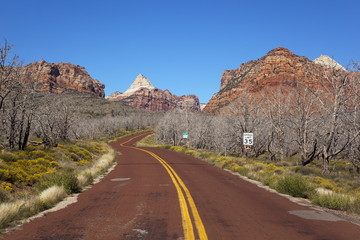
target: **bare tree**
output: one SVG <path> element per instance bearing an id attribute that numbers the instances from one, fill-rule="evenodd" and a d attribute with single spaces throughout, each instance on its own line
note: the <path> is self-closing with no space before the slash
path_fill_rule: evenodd
<path id="1" fill-rule="evenodd" d="M 326 80 L 323 84 L 323 90 L 315 93 L 321 104 L 324 124 L 322 128 L 323 129 L 322 140 L 322 151 L 321 155 L 323 161 L 322 166 L 324 174 L 329 172 L 329 161 L 345 150 L 346 146 L 350 143 L 351 139 L 349 131 L 345 132 L 346 128 L 342 126 L 343 121 L 342 117 L 346 114 L 345 107 L 349 97 L 346 90 L 349 84 L 349 74 L 347 72 L 335 67 L 331 68 L 324 69 L 324 75 Z"/>

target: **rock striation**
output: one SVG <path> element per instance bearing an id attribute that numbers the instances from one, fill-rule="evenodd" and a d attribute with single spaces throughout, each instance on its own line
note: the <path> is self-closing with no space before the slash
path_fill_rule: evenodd
<path id="1" fill-rule="evenodd" d="M 28 83 L 33 83 L 36 89 L 46 92 L 51 93 L 58 93 L 58 94 L 70 92 L 76 92 L 87 93 L 92 94 L 99 97 L 104 97 L 105 93 L 104 92 L 105 85 L 99 82 L 98 80 L 91 78 L 85 68 L 78 65 L 74 65 L 70 63 L 49 63 L 45 61 L 40 61 L 38 62 L 31 63 L 21 68 L 20 75 L 21 73 L 21 81 Z"/>
<path id="2" fill-rule="evenodd" d="M 284 86 L 287 88 L 293 88 L 299 84 L 303 84 L 311 88 L 322 89 L 326 83 L 326 73 L 335 70 L 330 68 L 329 64 L 338 66 L 342 66 L 328 57 L 322 57 L 314 62 L 305 57 L 297 56 L 289 50 L 283 47 L 279 47 L 270 51 L 263 57 L 257 60 L 250 61 L 239 66 L 239 68 L 232 70 L 224 70 L 221 79 L 220 91 L 212 96 L 209 102 L 204 109 L 204 112 L 221 113 L 223 108 L 225 108 L 236 99 L 243 95 L 246 90 L 246 94 L 259 95 L 269 89 L 280 86 Z M 338 71 L 346 71 L 342 69 Z"/>
<path id="3" fill-rule="evenodd" d="M 200 105 L 198 97 L 194 95 L 190 95 L 178 96 L 174 95 L 168 90 L 164 90 L 164 91 L 154 87 L 151 83 L 150 80 L 141 74 L 137 76 L 137 77 L 128 90 L 121 94 L 117 94 L 115 97 L 112 93 L 107 99 L 111 101 L 119 101 L 123 102 L 128 105 L 136 108 L 148 110 L 153 111 L 171 111 L 177 109 L 194 112 L 200 112 Z"/>

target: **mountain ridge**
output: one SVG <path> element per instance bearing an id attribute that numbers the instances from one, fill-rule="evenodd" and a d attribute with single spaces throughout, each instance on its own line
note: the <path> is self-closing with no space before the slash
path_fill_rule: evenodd
<path id="1" fill-rule="evenodd" d="M 296 55 L 288 49 L 281 46 L 270 51 L 264 56 L 256 60 L 252 60 L 242 64 L 237 69 L 229 70 L 224 70 L 221 78 L 220 91 L 214 94 L 204 109 L 204 112 L 215 113 L 220 113 L 222 108 L 226 107 L 230 103 L 240 96 L 246 91 L 252 94 L 258 94 L 276 86 L 285 86 L 289 88 L 293 88 L 298 84 L 303 84 L 308 87 L 316 89 L 322 89 L 326 80 L 325 74 L 333 70 L 323 64 L 316 63 L 305 57 Z M 345 71 L 341 69 L 338 71 Z"/>
<path id="2" fill-rule="evenodd" d="M 194 112 L 199 112 L 201 111 L 198 97 L 195 95 L 186 95 L 180 96 L 174 95 L 168 90 L 163 90 L 156 88 L 151 84 L 150 80 L 143 75 L 139 74 L 128 89 L 122 94 L 111 94 L 106 98 L 110 101 L 120 101 L 128 105 L 136 108 L 149 110 L 152 111 L 170 111 L 178 109 Z"/>
<path id="3" fill-rule="evenodd" d="M 91 94 L 103 98 L 105 95 L 104 89 L 105 85 L 101 83 L 97 80 L 91 77 L 84 67 L 83 67 L 69 63 L 50 63 L 43 60 L 38 62 L 33 62 L 20 68 L 20 81 L 26 83 L 31 83 L 35 85 L 36 89 L 46 93 L 53 93 L 60 94 L 73 91 Z"/>

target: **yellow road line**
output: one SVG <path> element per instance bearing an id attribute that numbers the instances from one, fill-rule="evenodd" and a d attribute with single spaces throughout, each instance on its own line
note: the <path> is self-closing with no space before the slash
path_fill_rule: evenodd
<path id="1" fill-rule="evenodd" d="M 146 134 L 142 134 L 132 138 L 119 145 L 126 147 L 131 148 L 148 153 L 150 155 L 156 159 L 161 163 L 168 173 L 172 180 L 176 188 L 180 205 L 184 234 L 185 240 L 194 240 L 195 238 L 192 224 L 186 200 L 183 193 L 181 187 L 185 193 L 187 200 L 189 203 L 194 220 L 200 240 L 208 240 L 207 236 L 204 225 L 203 225 L 202 221 L 190 192 L 184 183 L 172 167 L 163 159 L 154 153 L 150 151 L 130 146 L 125 146 L 123 145 L 138 137 L 145 135 Z"/>

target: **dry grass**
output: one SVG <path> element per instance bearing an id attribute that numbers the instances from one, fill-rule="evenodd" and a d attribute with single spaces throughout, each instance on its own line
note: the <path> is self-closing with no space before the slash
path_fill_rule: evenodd
<path id="1" fill-rule="evenodd" d="M 317 205 L 331 209 L 340 210 L 351 212 L 359 213 L 359 210 L 357 204 L 354 204 L 356 199 L 353 195 L 344 193 L 340 193 L 334 192 L 330 190 L 322 188 L 318 188 L 317 190 L 316 188 L 316 193 L 311 197 L 311 201 Z"/>
<path id="2" fill-rule="evenodd" d="M 53 181 L 52 184 L 48 181 L 49 185 L 43 190 L 37 195 L 30 193 L 22 194 L 20 198 L 15 198 L 10 202 L 0 203 L 0 231 L 5 227 L 9 226 L 10 223 L 33 215 L 44 210 L 54 206 L 58 202 L 67 196 L 69 192 L 63 182 L 63 178 L 58 178 L 62 181 Z M 84 169 L 76 175 L 75 180 L 79 181 L 80 188 L 92 183 L 93 178 L 99 175 L 108 169 L 113 163 L 115 159 L 115 151 L 108 147 L 108 151 L 90 166 L 86 169 Z"/>
<path id="3" fill-rule="evenodd" d="M 39 197 L 37 198 L 41 201 L 40 202 L 48 204 L 57 202 L 61 200 L 66 196 L 66 192 L 64 186 L 53 186 L 49 188 L 40 193 Z"/>
<path id="4" fill-rule="evenodd" d="M 109 148 L 108 152 L 100 157 L 96 163 L 91 167 L 80 172 L 77 177 L 79 182 L 80 186 L 84 186 L 92 182 L 93 179 L 108 169 L 113 163 L 115 159 L 115 152 L 113 149 Z"/>
<path id="5" fill-rule="evenodd" d="M 1 203 L 0 206 L 0 227 L 4 226 L 5 225 L 9 222 L 13 220 L 19 212 L 20 208 L 24 205 L 25 201 L 23 200 L 18 200 L 14 202 L 5 203 Z"/>

